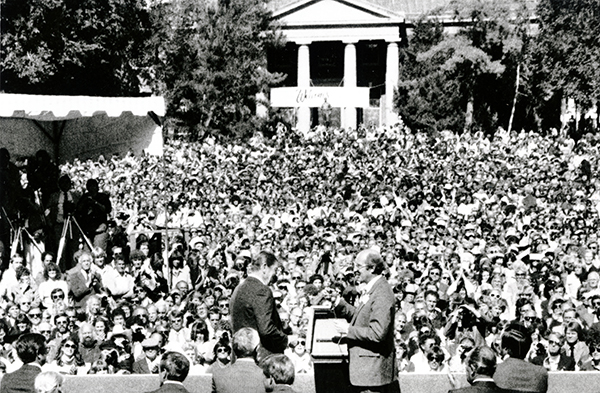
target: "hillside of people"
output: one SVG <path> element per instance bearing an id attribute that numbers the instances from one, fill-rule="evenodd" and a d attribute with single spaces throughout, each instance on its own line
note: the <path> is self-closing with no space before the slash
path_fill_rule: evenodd
<path id="1" fill-rule="evenodd" d="M 387 263 L 386 275 L 396 296 L 395 341 L 399 372 L 465 372 L 465 355 L 477 345 L 488 344 L 501 360 L 500 333 L 509 322 L 518 321 L 531 329 L 533 342 L 526 360 L 556 372 L 556 350 L 572 359 L 567 370 L 600 370 L 600 256 L 598 249 L 600 194 L 598 171 L 599 136 L 588 134 L 576 142 L 557 130 L 544 135 L 531 132 L 451 133 L 426 134 L 397 127 L 345 131 L 318 127 L 306 136 L 282 130 L 270 139 L 258 134 L 247 142 L 206 139 L 202 142 L 167 141 L 163 157 L 125 155 L 55 165 L 45 151 L 25 160 L 12 161 L 6 148 L 0 154 L 3 272 L 0 284 L 0 367 L 9 372 L 21 366 L 12 345 L 24 332 L 44 334 L 50 351 L 44 368 L 74 375 L 93 373 L 153 373 L 163 351 L 180 351 L 190 359 L 193 373 L 209 373 L 231 360 L 229 300 L 234 289 L 246 277 L 248 264 L 262 250 L 270 250 L 282 264 L 270 286 L 289 339 L 287 353 L 298 373 L 313 373 L 308 309 L 313 305 L 331 306 L 335 292 L 351 303 L 359 296 L 353 259 L 360 250 L 376 248 Z"/>

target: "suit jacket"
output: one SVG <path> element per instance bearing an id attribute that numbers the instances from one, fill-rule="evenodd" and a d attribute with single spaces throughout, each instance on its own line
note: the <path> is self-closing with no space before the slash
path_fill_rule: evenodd
<path id="1" fill-rule="evenodd" d="M 135 374 L 151 374 L 146 357 L 145 356 L 135 361 L 132 366 L 132 373 Z"/>
<path id="2" fill-rule="evenodd" d="M 146 393 L 189 393 L 189 391 L 182 385 L 176 382 L 169 381 L 165 381 L 165 382 L 159 389 Z"/>
<path id="3" fill-rule="evenodd" d="M 548 372 L 544 367 L 535 365 L 524 360 L 509 357 L 497 366 L 493 379 L 499 387 L 516 392 L 525 392 L 546 393 L 548 386 Z"/>
<path id="4" fill-rule="evenodd" d="M 69 291 L 77 307 L 85 307 L 87 299 L 92 295 L 96 293 L 96 290 L 92 287 L 87 285 L 87 283 L 81 271 L 81 267 L 79 265 L 68 271 L 67 280 L 69 287 Z M 102 285 L 102 281 L 101 276 L 95 273 L 90 270 L 90 274 Z"/>
<path id="5" fill-rule="evenodd" d="M 0 382 L 0 393 L 35 393 L 34 384 L 36 376 L 41 372 L 41 368 L 37 366 L 28 364 L 24 364 L 22 367 L 11 373 L 5 375 Z"/>
<path id="6" fill-rule="evenodd" d="M 505 391 L 498 387 L 494 382 L 490 381 L 476 381 L 470 386 L 452 390 L 449 391 L 449 393 L 501 393 Z"/>
<path id="7" fill-rule="evenodd" d="M 347 336 L 348 342 L 350 383 L 355 386 L 381 386 L 390 384 L 397 379 L 398 372 L 395 355 L 394 336 L 394 329 L 395 301 L 392 289 L 386 279 L 380 276 L 374 284 L 368 294 L 368 298 L 364 304 L 357 307 L 350 305 L 342 299 L 335 310 L 340 315 L 344 316 L 350 323 Z"/>
<path id="8" fill-rule="evenodd" d="M 256 365 L 253 359 L 243 358 L 245 359 L 237 359 L 236 362 L 223 368 L 213 370 L 212 377 L 212 393 L 265 393 L 265 377 L 262 369 Z"/>
<path id="9" fill-rule="evenodd" d="M 563 353 L 560 353 L 557 368 L 556 372 L 557 371 L 575 371 L 575 367 L 576 365 L 574 359 L 570 356 L 567 355 Z M 548 357 L 546 357 L 543 362 L 543 366 L 548 369 L 547 367 Z"/>
<path id="10" fill-rule="evenodd" d="M 288 342 L 288 337 L 283 331 L 283 324 L 277 311 L 271 289 L 256 278 L 252 277 L 248 277 L 237 286 L 232 295 L 230 302 L 230 312 L 233 331 L 234 333 L 243 327 L 251 327 L 258 331 L 261 342 L 261 346 L 270 352 L 275 353 L 283 353 L 287 346 Z"/>

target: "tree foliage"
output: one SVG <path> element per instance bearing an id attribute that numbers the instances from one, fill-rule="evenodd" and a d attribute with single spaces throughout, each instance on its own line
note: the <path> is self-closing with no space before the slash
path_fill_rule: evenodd
<path id="1" fill-rule="evenodd" d="M 554 97 L 565 98 L 573 98 L 580 109 L 585 110 L 596 104 L 600 94 L 600 45 L 598 39 L 600 35 L 600 2 L 593 0 L 539 0 L 537 11 L 539 19 L 539 33 L 530 55 L 530 76 L 536 87 L 536 96 L 541 98 L 537 104 L 543 106 Z"/>
<path id="2" fill-rule="evenodd" d="M 458 132 L 468 129 L 490 130 L 508 123 L 514 91 L 516 68 L 522 60 L 522 53 L 527 41 L 524 28 L 527 17 L 526 9 L 519 0 L 508 3 L 500 0 L 483 1 L 475 0 L 458 0 L 450 3 L 449 9 L 441 10 L 418 22 L 408 46 L 410 51 L 414 41 L 416 53 L 407 58 L 415 63 L 403 70 L 397 96 L 397 107 L 405 122 L 414 128 L 438 131 L 447 129 Z M 441 15 L 453 15 L 454 20 L 463 26 L 455 34 L 438 34 L 440 22 L 434 22 Z M 429 45 L 422 44 L 428 41 Z"/>
<path id="3" fill-rule="evenodd" d="M 167 97 L 168 115 L 177 120 L 178 126 L 188 130 L 192 140 L 201 137 L 209 131 L 232 135 L 246 134 L 252 131 L 255 124 L 256 95 L 268 85 L 278 81 L 281 76 L 268 73 L 266 66 L 266 51 L 269 45 L 275 45 L 280 41 L 263 0 L 231 0 L 227 1 L 189 0 L 175 0 L 169 3 L 155 6 L 154 18 L 160 26 L 154 39 L 154 52 L 155 90 Z"/>
<path id="4" fill-rule="evenodd" d="M 145 43 L 150 33 L 150 20 L 143 0 L 1 0 L 1 38 L 2 46 L 0 54 L 1 78 L 0 90 L 7 93 L 20 93 L 117 96 L 140 94 L 139 68 L 143 66 Z"/>

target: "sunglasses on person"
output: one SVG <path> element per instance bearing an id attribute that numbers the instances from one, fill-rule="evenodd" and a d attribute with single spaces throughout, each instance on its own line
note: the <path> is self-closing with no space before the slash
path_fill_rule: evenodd
<path id="1" fill-rule="evenodd" d="M 52 298 L 52 300 L 62 300 L 64 299 L 64 295 L 54 295 L 50 298 Z"/>
<path id="2" fill-rule="evenodd" d="M 525 316 L 522 318 L 524 321 L 533 322 L 537 319 L 536 318 L 535 316 Z"/>
<path id="3" fill-rule="evenodd" d="M 60 325 L 64 325 L 68 324 L 68 321 L 66 320 L 60 320 L 55 322 L 57 323 L 55 324 Z"/>
<path id="4" fill-rule="evenodd" d="M 42 314 L 40 313 L 31 313 L 27 315 L 31 318 L 41 318 Z"/>
<path id="5" fill-rule="evenodd" d="M 217 353 L 228 353 L 229 351 L 225 348 L 218 348 L 217 351 Z"/>
<path id="6" fill-rule="evenodd" d="M 549 340 L 549 344 L 552 345 L 560 346 L 562 344 L 558 341 L 554 340 Z"/>
<path id="7" fill-rule="evenodd" d="M 72 349 L 76 348 L 76 345 L 74 343 L 67 343 L 62 346 L 65 348 L 74 348 Z"/>

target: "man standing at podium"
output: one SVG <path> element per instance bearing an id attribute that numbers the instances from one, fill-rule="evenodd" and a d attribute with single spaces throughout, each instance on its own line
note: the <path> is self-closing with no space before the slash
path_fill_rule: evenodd
<path id="1" fill-rule="evenodd" d="M 395 356 L 394 336 L 395 304 L 393 292 L 391 287 L 383 275 L 387 266 L 377 250 L 368 249 L 359 253 L 354 261 L 355 269 L 361 289 L 357 304 L 353 306 L 346 302 L 343 298 L 339 297 L 334 302 L 336 314 L 343 317 L 349 322 L 348 326 L 337 325 L 338 332 L 342 335 L 341 339 L 347 343 L 349 355 L 349 377 L 352 391 L 358 393 L 374 392 L 389 393 L 399 393 L 400 389 L 397 377 L 398 373 Z"/>

